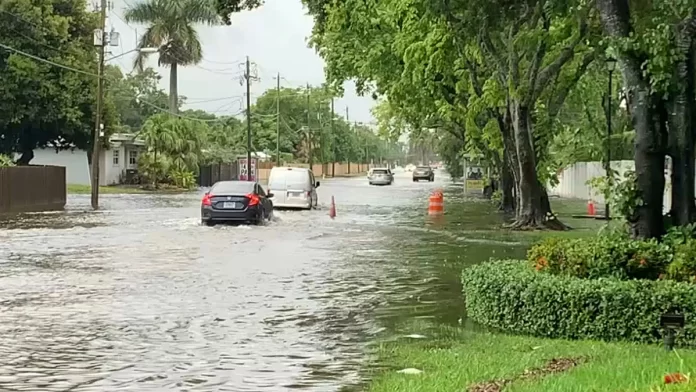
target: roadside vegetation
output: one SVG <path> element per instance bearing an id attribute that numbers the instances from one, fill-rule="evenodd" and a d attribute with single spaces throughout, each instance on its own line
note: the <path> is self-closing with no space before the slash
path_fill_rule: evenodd
<path id="1" fill-rule="evenodd" d="M 587 391 L 657 390 L 665 385 L 664 372 L 689 372 L 696 366 L 691 360 L 681 365 L 676 354 L 661 353 L 655 345 L 661 340 L 660 315 L 671 311 L 687 315 L 687 327 L 679 333 L 678 344 L 692 346 L 696 290 L 694 172 L 694 116 L 696 84 L 683 82 L 696 76 L 692 62 L 696 55 L 696 2 L 654 2 L 649 5 L 620 0 L 554 2 L 545 0 L 515 2 L 419 0 L 409 2 L 304 0 L 315 22 L 311 42 L 325 60 L 330 84 L 337 85 L 356 79 L 358 89 L 381 100 L 375 112 L 383 134 L 408 134 L 412 140 L 429 141 L 443 157 L 453 175 L 466 154 L 482 157 L 501 184 L 495 198 L 510 217 L 508 229 L 565 231 L 570 228 L 552 207 L 547 191 L 562 170 L 576 162 L 633 160 L 635 170 L 619 174 L 609 168 L 606 178 L 590 181 L 594 192 L 601 192 L 613 212 L 612 227 L 594 236 L 572 232 L 544 240 L 530 249 L 527 260 L 495 260 L 476 266 L 463 266 L 463 295 L 469 323 L 494 329 L 496 335 L 479 335 L 464 329 L 447 335 L 448 348 L 406 341 L 392 344 L 380 352 L 384 362 L 427 367 L 422 375 L 379 373 L 371 387 L 374 391 L 425 390 L 459 391 L 478 382 L 512 379 L 517 381 L 469 390 L 486 391 L 510 390 Z M 551 358 L 584 358 L 588 360 L 549 377 L 524 376 L 522 381 L 515 378 L 526 369 L 537 375 Z M 641 342 L 646 345 L 593 343 L 597 340 Z M 665 191 L 672 197 L 668 214 L 663 214 Z M 684 358 L 694 359 L 694 351 L 684 351 Z M 541 350 L 515 349 L 516 344 Z M 580 339 L 574 342 L 539 338 Z M 607 122 L 612 124 L 612 134 L 607 137 Z M 537 337 L 510 336 L 499 332 Z M 665 173 L 672 184 L 666 188 Z"/>
<path id="2" fill-rule="evenodd" d="M 15 165 L 14 162 L 9 156 L 0 154 L 0 168 L 5 167 L 10 167 Z"/>
<path id="3" fill-rule="evenodd" d="M 696 351 L 668 352 L 657 346 L 647 346 L 628 343 L 609 343 L 597 341 L 535 338 L 477 331 L 463 328 L 439 327 L 422 323 L 402 325 L 402 335 L 396 340 L 382 344 L 377 351 L 381 358 L 386 358 L 385 368 L 375 374 L 369 390 L 375 392 L 409 391 L 418 392 L 449 391 L 482 392 L 521 391 L 568 392 L 592 391 L 601 392 L 632 391 L 638 392 L 677 391 L 692 391 L 694 383 L 665 383 L 665 376 L 680 374 L 687 376 L 696 366 Z M 405 374 L 398 371 L 411 368 L 421 370 L 421 374 Z M 408 335 L 419 335 L 423 338 L 413 338 Z"/>
<path id="4" fill-rule="evenodd" d="M 232 97 L 220 91 L 220 109 L 215 113 L 187 108 L 188 104 L 198 104 L 211 99 L 187 97 L 178 93 L 178 69 L 199 64 L 203 60 L 204 43 L 199 40 L 197 30 L 200 26 L 227 23 L 232 14 L 261 6 L 259 1 L 229 1 L 185 0 L 175 7 L 166 6 L 165 2 L 146 0 L 129 4 L 123 16 L 129 23 L 145 25 L 138 43 L 139 48 L 156 48 L 159 64 L 169 68 L 169 91 L 159 88 L 161 77 L 154 69 L 143 67 L 148 51 L 139 52 L 132 72 L 111 64 L 105 67 L 104 128 L 103 148 L 109 149 L 109 137 L 114 134 L 130 134 L 146 142 L 146 153 L 141 155 L 142 175 L 136 179 L 147 189 L 171 186 L 183 189 L 192 187 L 201 166 L 219 163 L 230 163 L 247 154 L 247 124 L 243 96 Z M 92 36 L 99 19 L 84 0 L 11 0 L 0 3 L 0 44 L 78 70 L 73 72 L 5 48 L 0 49 L 0 85 L 5 86 L 0 112 L 0 154 L 15 158 L 16 165 L 31 165 L 36 148 L 92 150 L 96 95 L 94 77 L 84 70 L 97 70 Z M 338 108 L 332 113 L 331 101 L 343 92 L 325 85 L 311 86 L 294 86 L 284 80 L 281 90 L 268 90 L 254 100 L 251 110 L 252 152 L 265 152 L 274 161 L 304 163 L 359 162 L 404 159 L 403 145 L 376 134 L 368 125 L 350 122 L 342 116 L 345 108 Z M 418 150 L 419 154 L 433 155 L 431 150 Z"/>

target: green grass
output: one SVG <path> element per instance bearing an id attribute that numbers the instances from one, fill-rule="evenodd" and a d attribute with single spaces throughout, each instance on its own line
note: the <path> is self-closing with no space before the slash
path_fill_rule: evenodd
<path id="1" fill-rule="evenodd" d="M 529 380 L 516 381 L 504 388 L 505 392 L 550 392 L 679 391 L 696 390 L 693 382 L 688 385 L 664 387 L 663 380 L 665 374 L 677 372 L 688 374 L 696 368 L 696 351 L 682 350 L 678 354 L 666 352 L 662 347 L 619 343 L 554 340 L 478 332 L 462 328 L 429 328 L 417 325 L 407 331 L 403 335 L 414 333 L 425 335 L 425 339 L 400 338 L 381 344 L 377 353 L 382 366 L 373 374 L 369 390 L 373 392 L 394 392 L 399 391 L 420 392 L 465 392 L 470 385 L 480 382 L 503 378 L 512 378 L 530 368 L 541 367 L 551 359 L 565 357 L 587 357 L 586 362 L 566 372 Z M 396 371 L 405 368 L 415 368 L 425 372 L 418 375 L 401 374 Z"/>
<path id="2" fill-rule="evenodd" d="M 122 186 L 117 185 L 113 186 L 100 186 L 99 189 L 100 194 L 149 194 L 172 193 L 179 193 L 186 192 L 186 190 L 168 188 L 164 188 L 157 190 L 149 190 L 141 188 L 137 186 Z M 91 186 L 87 185 L 73 184 L 67 184 L 67 194 L 91 194 Z"/>
<path id="3" fill-rule="evenodd" d="M 696 350 L 679 350 L 678 354 L 666 352 L 662 347 L 622 343 L 556 340 L 482 332 L 474 326 L 466 324 L 459 328 L 445 327 L 436 323 L 423 322 L 397 327 L 394 337 L 379 345 L 375 353 L 376 363 L 366 367 L 369 392 L 465 392 L 471 384 L 502 378 L 512 378 L 530 368 L 543 367 L 550 359 L 562 357 L 588 357 L 587 361 L 567 372 L 534 379 L 517 381 L 505 387 L 503 392 L 630 392 L 696 391 L 694 383 L 665 387 L 662 380 L 666 374 L 678 372 L 696 375 Z M 601 220 L 572 218 L 586 212 L 586 201 L 552 198 L 551 203 L 560 220 L 574 229 L 562 232 L 540 231 L 509 231 L 491 222 L 490 215 L 476 215 L 483 205 L 461 204 L 461 211 L 455 207 L 452 220 L 457 221 L 475 220 L 473 226 L 481 229 L 465 228 L 461 235 L 470 238 L 487 238 L 518 242 L 529 245 L 543 238 L 551 236 L 575 238 L 593 236 L 608 223 Z M 478 257 L 482 261 L 497 254 L 490 251 L 480 257 L 472 254 L 474 248 L 470 246 L 462 257 L 467 263 L 456 262 L 447 269 L 457 274 Z M 401 374 L 396 371 L 406 368 L 416 368 L 425 372 L 418 375 Z M 402 337 L 411 334 L 423 334 L 427 339 L 413 339 Z"/>

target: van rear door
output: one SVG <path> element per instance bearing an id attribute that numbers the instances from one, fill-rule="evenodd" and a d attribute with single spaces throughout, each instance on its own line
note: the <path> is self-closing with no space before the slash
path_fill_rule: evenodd
<path id="1" fill-rule="evenodd" d="M 293 170 L 293 168 L 280 168 L 278 169 L 272 169 L 271 175 L 269 179 L 269 188 L 274 195 L 274 203 L 279 205 L 284 204 L 291 204 L 304 205 L 311 196 L 312 188 L 310 178 L 306 170 Z"/>
<path id="2" fill-rule="evenodd" d="M 273 200 L 274 204 L 280 205 L 286 203 L 286 191 L 287 191 L 284 173 L 284 170 L 273 168 L 271 171 L 269 178 L 268 189 L 273 195 Z"/>

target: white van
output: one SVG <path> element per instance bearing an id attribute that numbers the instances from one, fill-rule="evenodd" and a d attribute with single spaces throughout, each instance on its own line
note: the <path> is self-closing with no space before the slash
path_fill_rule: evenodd
<path id="1" fill-rule="evenodd" d="M 317 206 L 318 202 L 316 189 L 320 186 L 320 182 L 316 180 L 311 170 L 305 168 L 285 167 L 273 167 L 270 173 L 268 184 L 268 192 L 273 194 L 272 201 L 274 207 L 285 208 L 296 208 L 311 209 Z"/>

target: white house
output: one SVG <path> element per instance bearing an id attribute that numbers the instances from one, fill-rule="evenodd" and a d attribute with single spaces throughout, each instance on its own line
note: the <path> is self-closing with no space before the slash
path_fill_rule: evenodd
<path id="1" fill-rule="evenodd" d="M 145 144 L 142 140 L 138 139 L 132 134 L 113 134 L 110 138 L 110 150 L 101 150 L 100 159 L 100 185 L 111 185 L 123 183 L 127 183 L 131 175 L 137 173 L 138 166 L 137 164 L 139 156 L 145 149 Z"/>
<path id="2" fill-rule="evenodd" d="M 140 153 L 146 149 L 143 141 L 138 139 L 132 134 L 115 134 L 110 137 L 110 149 L 102 149 L 100 153 L 100 186 L 125 183 L 129 173 L 137 172 L 137 162 Z M 38 165 L 53 165 L 66 167 L 66 182 L 69 184 L 90 185 L 90 169 L 88 164 L 86 151 L 77 149 L 57 151 L 53 148 L 35 149 L 31 164 Z"/>

